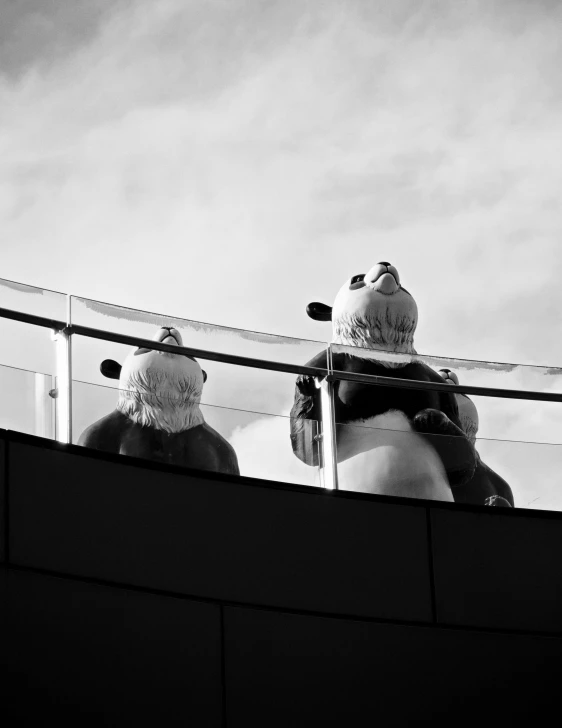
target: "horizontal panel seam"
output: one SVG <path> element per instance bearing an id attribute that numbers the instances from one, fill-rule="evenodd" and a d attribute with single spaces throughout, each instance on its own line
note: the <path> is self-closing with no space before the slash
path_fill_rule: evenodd
<path id="1" fill-rule="evenodd" d="M 224 599 L 220 599 L 155 588 L 140 586 L 119 582 L 20 565 L 12 564 L 6 566 L 6 570 L 43 576 L 106 588 L 114 588 L 139 593 L 207 604 L 219 608 L 238 608 L 308 617 L 314 617 L 366 623 L 382 624 L 430 629 L 476 633 L 539 637 L 547 639 L 562 640 L 562 632 L 558 632 L 524 629 L 506 629 L 440 622 L 435 624 L 430 621 L 395 619 L 357 614 L 290 608 L 250 602 L 240 602 Z"/>

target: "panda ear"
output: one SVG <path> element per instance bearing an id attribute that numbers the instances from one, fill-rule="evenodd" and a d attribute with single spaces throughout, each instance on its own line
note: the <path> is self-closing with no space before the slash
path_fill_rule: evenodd
<path id="1" fill-rule="evenodd" d="M 207 381 L 207 374 L 205 370 L 202 370 L 203 379 L 204 383 Z"/>
<path id="2" fill-rule="evenodd" d="M 103 376 L 112 379 L 119 379 L 121 371 L 121 365 L 115 361 L 107 359 L 102 362 L 100 366 L 100 370 Z"/>
<path id="3" fill-rule="evenodd" d="M 322 303 L 317 302 L 313 302 L 308 304 L 306 310 L 309 317 L 315 320 L 320 321 L 332 321 L 332 307 Z"/>

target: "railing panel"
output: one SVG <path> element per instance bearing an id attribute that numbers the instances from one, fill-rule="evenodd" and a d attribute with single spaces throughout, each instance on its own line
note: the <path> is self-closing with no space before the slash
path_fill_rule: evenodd
<path id="1" fill-rule="evenodd" d="M 562 444 L 554 444 L 477 438 L 473 444 L 464 438 L 418 431 L 413 428 L 398 429 L 402 422 L 389 418 L 381 421 L 379 427 L 343 424 L 336 425 L 339 488 L 343 490 L 482 505 L 508 507 L 512 499 L 516 508 L 562 511 Z"/>
<path id="2" fill-rule="evenodd" d="M 65 294 L 0 278 L 0 307 L 15 311 L 64 321 L 67 313 L 67 295 Z"/>
<path id="3" fill-rule="evenodd" d="M 451 373 L 454 381 L 448 380 L 448 384 L 456 384 L 457 379 L 460 387 L 479 387 L 491 389 L 507 390 L 506 394 L 519 398 L 518 392 L 527 392 L 547 395 L 554 394 L 562 395 L 562 368 L 545 366 L 492 362 L 451 358 L 421 354 L 402 354 L 336 344 L 329 344 L 334 372 L 354 372 L 374 373 L 372 364 L 380 365 L 376 373 L 380 376 L 394 376 L 409 379 L 407 365 L 417 364 L 429 367 L 436 373 L 447 371 Z M 505 403 L 500 403 L 500 407 L 505 407 Z"/>
<path id="4" fill-rule="evenodd" d="M 7 280 L 0 278 L 0 339 L 4 342 L 0 355 L 0 391 L 2 395 L 2 404 L 0 408 L 0 426 L 53 439 L 56 435 L 56 425 L 54 419 L 59 404 L 54 397 L 58 372 L 56 350 L 52 329 L 45 325 L 35 325 L 18 319 L 27 317 L 58 321 L 61 325 L 66 321 L 68 297 L 64 294 Z"/>
<path id="5" fill-rule="evenodd" d="M 19 431 L 25 433 L 53 439 L 56 433 L 55 416 L 56 411 L 55 384 L 55 377 L 51 375 L 0 365 L 0 428 Z"/>
<path id="6" fill-rule="evenodd" d="M 562 368 L 503 364 L 417 355 L 402 355 L 331 344 L 330 349 L 334 374 L 335 410 L 338 424 L 338 473 L 341 488 L 376 491 L 414 488 L 424 492 L 423 479 L 413 475 L 408 484 L 408 463 L 416 457 L 426 471 L 429 462 L 420 449 L 420 442 L 430 442 L 439 453 L 439 461 L 453 460 L 461 470 L 466 464 L 466 455 L 456 438 L 446 438 L 453 432 L 428 422 L 412 422 L 417 414 L 428 408 L 441 410 L 454 419 L 456 407 L 461 428 L 471 440 L 478 438 L 476 446 L 483 462 L 494 471 L 492 475 L 480 465 L 475 479 L 461 490 L 454 490 L 455 500 L 478 503 L 497 492 L 488 486 L 490 480 L 500 484 L 503 478 L 512 487 L 517 507 L 562 509 L 562 489 L 558 483 L 562 454 L 562 402 L 542 400 L 549 398 L 560 398 L 562 391 Z M 418 380 L 426 389 L 403 389 L 349 379 L 350 373 L 367 381 L 370 375 L 389 378 L 388 384 L 400 379 Z M 458 391 L 459 386 L 482 388 L 481 395 L 467 397 Z M 462 475 L 451 470 L 452 465 L 446 463 L 448 480 L 462 480 Z M 435 487 L 431 498 L 448 499 Z M 397 414 L 388 413 L 393 409 L 407 413 L 408 421 Z M 384 473 L 387 468 L 391 469 L 398 483 Z"/>
<path id="7" fill-rule="evenodd" d="M 308 467 L 297 459 L 293 454 L 290 441 L 290 418 L 286 416 L 219 406 L 202 402 L 198 408 L 202 421 L 218 434 L 212 438 L 220 446 L 221 437 L 233 448 L 241 475 L 277 481 L 316 486 L 321 485 L 319 467 Z M 109 451 L 143 457 L 161 462 L 188 467 L 202 467 L 197 452 L 188 453 L 194 430 L 169 434 L 160 432 L 155 439 L 147 435 L 149 427 L 140 432 L 132 426 L 132 420 L 114 415 L 121 395 L 116 381 L 113 386 L 102 386 L 73 380 L 73 427 L 76 442 Z M 91 426 L 98 427 L 97 423 L 108 416 L 117 418 L 118 431 L 113 430 L 110 442 L 104 439 L 102 443 L 90 438 Z M 180 401 L 172 399 L 168 394 L 159 393 L 154 395 L 135 396 L 147 410 L 153 405 L 156 410 L 164 403 L 182 405 Z M 313 439 L 319 434 L 319 424 L 315 421 L 307 421 Z M 209 470 L 219 469 L 210 457 Z"/>
<path id="8" fill-rule="evenodd" d="M 205 417 L 218 422 L 217 429 L 227 439 L 231 438 L 236 451 L 240 453 L 241 469 L 244 474 L 314 485 L 318 478 L 317 470 L 307 468 L 293 455 L 290 438 L 291 430 L 289 417 L 295 394 L 295 374 L 256 367 L 237 365 L 198 356 L 198 363 L 207 375 L 200 400 L 206 406 Z M 160 333 L 162 327 L 172 327 L 179 332 L 183 346 L 223 355 L 244 357 L 283 365 L 302 366 L 325 347 L 323 343 L 240 330 L 119 307 L 72 296 L 71 319 L 73 326 L 93 328 L 98 327 L 116 334 L 152 339 Z M 107 359 L 121 365 L 126 361 L 137 363 L 141 360 L 134 358 L 134 348 L 80 334 L 78 329 L 78 335 L 73 336 L 73 376 L 76 381 L 103 386 L 112 383 L 100 372 L 100 364 Z M 90 423 L 83 407 L 74 416 L 76 442 L 81 431 Z M 307 428 L 314 438 L 317 434 L 317 424 L 315 420 Z"/>
<path id="9" fill-rule="evenodd" d="M 117 333 L 151 339 L 159 328 L 163 326 L 175 327 L 181 334 L 185 346 L 221 353 L 249 357 L 290 364 L 304 364 L 324 348 L 325 344 L 321 342 L 239 329 L 190 320 L 162 314 L 146 312 L 78 297 L 71 296 L 71 324 L 96 328 Z M 83 375 L 88 369 L 80 370 L 79 380 L 90 381 L 90 377 Z M 105 347 L 101 351 L 108 351 L 110 356 L 111 348 Z M 95 366 L 89 372 L 95 375 Z M 85 362 L 78 365 L 86 367 Z"/>

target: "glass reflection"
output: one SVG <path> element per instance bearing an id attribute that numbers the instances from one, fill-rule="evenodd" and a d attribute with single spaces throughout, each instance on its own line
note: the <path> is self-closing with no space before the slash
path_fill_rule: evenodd
<path id="1" fill-rule="evenodd" d="M 322 342 L 250 331 L 201 322 L 113 305 L 80 297 L 71 296 L 71 319 L 73 324 L 115 332 L 127 335 L 152 339 L 155 329 L 165 326 L 174 327 L 182 333 L 185 346 L 222 353 L 284 363 L 299 364 L 313 356 L 319 348 L 323 346 Z"/>
<path id="2" fill-rule="evenodd" d="M 57 292 L 4 279 L 0 279 L 0 307 L 19 312 L 62 321 L 66 321 L 67 311 L 67 295 Z"/>

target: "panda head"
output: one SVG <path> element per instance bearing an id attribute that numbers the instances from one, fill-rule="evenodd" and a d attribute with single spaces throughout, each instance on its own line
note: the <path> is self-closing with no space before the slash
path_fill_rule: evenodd
<path id="1" fill-rule="evenodd" d="M 331 320 L 333 329 L 333 342 L 352 346 L 411 354 L 415 353 L 413 339 L 418 317 L 417 305 L 411 294 L 402 287 L 398 270 L 388 262 L 379 262 L 365 274 L 353 275 L 341 288 L 336 297 L 332 308 L 318 303 L 308 304 L 307 313 L 316 320 Z"/>
<path id="2" fill-rule="evenodd" d="M 184 431 L 204 422 L 199 406 L 206 375 L 194 358 L 183 354 L 176 354 L 145 348 L 137 348 L 128 355 L 121 367 L 115 362 L 107 360 L 102 363 L 101 370 L 104 375 L 113 378 L 119 378 L 119 396 L 117 409 L 138 424 L 172 433 Z M 182 337 L 176 329 L 171 327 L 163 327 L 154 335 L 153 340 L 174 346 L 183 346 Z"/>
<path id="3" fill-rule="evenodd" d="M 457 394 L 456 397 L 458 407 L 461 426 L 467 437 L 474 446 L 479 426 L 479 421 L 478 412 L 474 403 L 469 397 L 464 394 Z M 448 369 L 440 369 L 439 373 L 446 383 L 455 385 L 459 385 L 459 378 L 455 373 Z"/>

